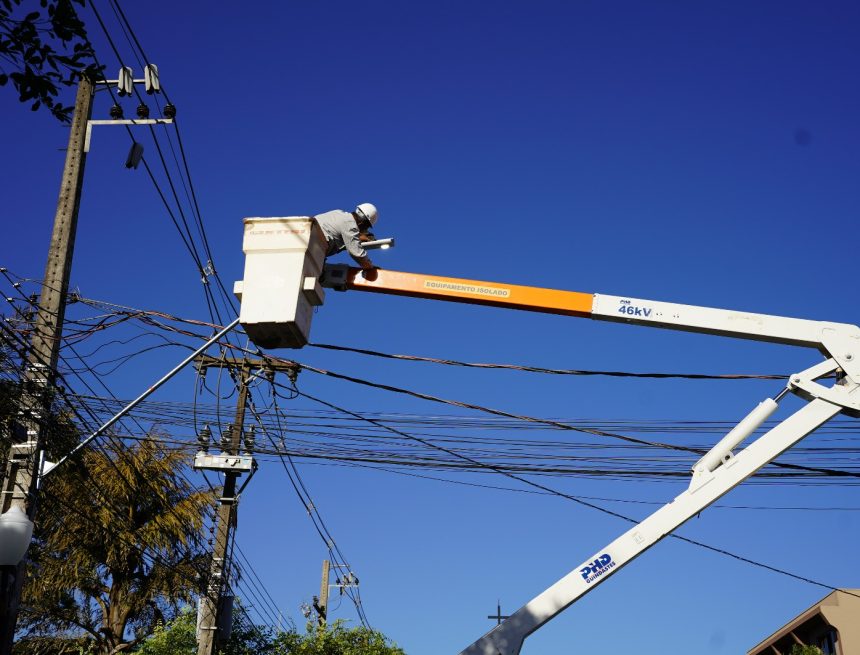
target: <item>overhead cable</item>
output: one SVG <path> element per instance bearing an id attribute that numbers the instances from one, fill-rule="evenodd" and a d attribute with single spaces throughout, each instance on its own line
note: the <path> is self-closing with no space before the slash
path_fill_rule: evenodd
<path id="1" fill-rule="evenodd" d="M 413 439 L 431 448 L 442 450 L 453 456 L 466 460 L 474 465 L 490 469 L 499 474 L 540 490 L 566 499 L 581 505 L 619 519 L 629 523 L 638 524 L 637 520 L 620 513 L 533 481 L 518 475 L 501 470 L 491 464 L 484 463 L 428 441 L 389 427 L 378 421 L 364 417 L 352 411 L 299 391 L 300 395 L 321 404 L 359 419 L 373 423 L 407 438 Z M 833 591 L 840 589 L 831 585 L 766 564 L 751 559 L 698 541 L 670 533 L 668 536 L 706 549 L 772 572 Z"/>
<path id="2" fill-rule="evenodd" d="M 634 378 L 673 379 L 712 380 L 782 380 L 790 377 L 785 374 L 710 374 L 688 373 L 664 373 L 660 372 L 640 373 L 621 371 L 568 369 L 560 369 L 508 364 L 463 362 L 455 360 L 387 353 L 373 350 L 327 344 L 311 343 L 307 345 L 317 348 L 343 352 L 347 352 L 395 360 L 421 362 L 469 368 L 510 370 L 557 375 L 584 376 L 600 376 Z"/>

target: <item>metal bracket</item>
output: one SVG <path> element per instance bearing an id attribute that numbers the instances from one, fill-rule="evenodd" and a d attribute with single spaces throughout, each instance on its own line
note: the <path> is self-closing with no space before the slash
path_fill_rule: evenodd
<path id="1" fill-rule="evenodd" d="M 839 366 L 852 382 L 860 385 L 860 328 L 853 326 L 838 325 L 833 327 L 827 326 L 821 330 L 821 341 L 827 353 Z"/>
<path id="2" fill-rule="evenodd" d="M 130 119 L 108 120 L 89 120 L 87 123 L 84 146 L 84 152 L 89 152 L 90 148 L 92 126 L 97 125 L 138 125 L 173 124 L 173 119 L 163 118 L 157 119 Z"/>
<path id="3" fill-rule="evenodd" d="M 332 288 L 338 291 L 344 291 L 347 289 L 348 277 L 350 266 L 343 264 L 326 264 L 323 269 L 323 273 L 320 277 L 319 281 L 322 287 Z"/>
<path id="4" fill-rule="evenodd" d="M 120 80 L 116 79 L 106 79 L 102 80 L 98 80 L 96 83 L 107 87 L 114 86 L 118 84 Z M 145 78 L 135 78 L 131 81 L 136 84 L 143 84 L 146 82 Z"/>
<path id="5" fill-rule="evenodd" d="M 254 476 L 258 469 L 258 465 L 256 461 L 252 457 L 252 469 L 250 474 L 240 487 L 236 493 L 236 495 L 238 498 Z"/>
<path id="6" fill-rule="evenodd" d="M 833 359 L 829 359 L 813 367 L 791 376 L 787 385 L 788 389 L 797 395 L 807 400 L 821 399 L 843 408 L 843 413 L 855 417 L 860 417 L 860 394 L 854 393 L 856 386 L 852 389 L 838 383 L 832 387 L 826 387 L 814 381 L 825 376 L 837 373 L 842 370 L 840 364 Z"/>

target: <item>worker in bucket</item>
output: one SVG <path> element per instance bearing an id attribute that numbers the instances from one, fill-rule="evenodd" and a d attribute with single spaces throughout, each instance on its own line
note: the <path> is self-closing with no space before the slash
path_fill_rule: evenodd
<path id="1" fill-rule="evenodd" d="M 326 257 L 331 256 L 345 249 L 362 269 L 369 270 L 375 268 L 361 244 L 374 238 L 370 231 L 378 219 L 378 213 L 376 207 L 370 203 L 360 203 L 352 213 L 341 210 L 332 210 L 313 217 L 322 230 L 327 241 Z"/>

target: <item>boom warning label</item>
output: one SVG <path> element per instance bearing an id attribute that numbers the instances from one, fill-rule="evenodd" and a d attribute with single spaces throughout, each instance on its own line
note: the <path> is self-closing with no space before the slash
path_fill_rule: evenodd
<path id="1" fill-rule="evenodd" d="M 510 289 L 498 288 L 484 286 L 426 280 L 423 288 L 436 291 L 447 291 L 461 293 L 466 293 L 479 296 L 484 296 L 500 298 L 508 298 L 510 295 Z"/>

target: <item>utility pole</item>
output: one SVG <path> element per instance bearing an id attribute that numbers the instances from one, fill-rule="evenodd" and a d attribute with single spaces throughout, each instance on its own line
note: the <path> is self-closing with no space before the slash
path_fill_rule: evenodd
<path id="1" fill-rule="evenodd" d="M 324 628 L 327 623 L 330 588 L 337 587 L 341 596 L 344 594 L 344 590 L 348 588 L 357 588 L 359 584 L 359 580 L 355 574 L 351 572 L 345 564 L 336 564 L 332 565 L 329 560 L 323 560 L 320 592 L 319 596 L 313 596 L 313 603 L 312 608 L 317 614 L 317 623 L 320 628 Z M 341 580 L 340 573 L 336 573 L 336 580 L 334 585 L 330 585 L 330 572 L 331 568 L 348 570 Z M 311 613 L 311 608 L 303 603 L 303 613 L 309 620 Z"/>
<path id="2" fill-rule="evenodd" d="M 510 618 L 510 616 L 505 615 L 501 615 L 500 600 L 497 600 L 497 611 L 496 615 L 490 615 L 486 618 L 491 619 L 496 619 L 498 625 L 501 625 L 502 620 Z"/>
<path id="3" fill-rule="evenodd" d="M 321 582 L 320 592 L 319 596 L 314 599 L 314 608 L 318 615 L 318 626 L 325 627 L 327 619 L 327 615 L 329 592 L 329 584 L 330 564 L 330 560 L 323 560 Z"/>
<path id="4" fill-rule="evenodd" d="M 211 367 L 228 368 L 238 373 L 239 391 L 234 421 L 227 443 L 222 443 L 222 455 L 209 455 L 205 449 L 196 455 L 194 468 L 224 472 L 225 480 L 221 494 L 216 518 L 215 541 L 206 592 L 202 597 L 198 633 L 198 655 L 211 655 L 221 649 L 224 640 L 219 636 L 219 628 L 223 623 L 225 592 L 228 588 L 228 560 L 232 533 L 236 526 L 239 495 L 249 481 L 250 477 L 237 492 L 237 478 L 243 473 L 252 474 L 257 469 L 252 457 L 252 448 L 245 437 L 244 456 L 240 456 L 248 394 L 248 387 L 252 371 L 261 370 L 270 375 L 278 371 L 286 371 L 294 380 L 298 370 L 297 365 L 271 361 L 213 357 L 202 355 L 197 358 L 198 369 L 202 372 Z"/>
<path id="5" fill-rule="evenodd" d="M 21 507 L 33 521 L 36 513 L 36 489 L 42 452 L 44 448 L 44 428 L 50 405 L 50 391 L 55 381 L 75 239 L 86 155 L 85 139 L 93 103 L 94 83 L 86 77 L 82 77 L 78 89 L 48 257 L 32 339 L 32 348 L 28 358 L 20 404 L 20 434 L 26 440 L 11 445 L 0 500 L 0 511 L 4 512 L 13 507 Z M 23 561 L 16 566 L 0 566 L 0 655 L 10 655 L 26 567 Z"/>

